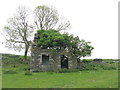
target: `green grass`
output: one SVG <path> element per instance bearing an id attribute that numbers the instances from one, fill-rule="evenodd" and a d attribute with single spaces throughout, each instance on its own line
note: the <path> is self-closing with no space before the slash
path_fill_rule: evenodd
<path id="1" fill-rule="evenodd" d="M 27 71 L 29 69 L 29 65 L 27 64 L 23 64 L 22 61 L 23 56 L 9 55 L 3 55 L 3 69 L 2 67 L 3 72 L 2 79 L 2 88 L 117 88 L 118 86 L 118 70 L 115 70 L 111 67 L 116 67 L 118 66 L 117 63 L 113 63 L 113 60 L 103 60 L 106 62 L 103 66 L 103 64 L 95 64 L 95 66 L 95 67 L 99 69 L 94 71 L 93 67 L 94 65 L 90 64 L 83 64 L 85 65 L 85 69 L 83 69 L 83 71 L 69 72 L 65 70 L 63 70 L 61 71 L 66 73 L 45 72 L 41 72 L 35 73 L 36 72 L 32 73 L 32 74 Z M 92 59 L 90 59 L 87 61 L 92 61 Z M 29 59 L 28 60 L 29 62 Z M 104 68 L 106 69 L 103 69 Z M 89 69 L 91 70 L 88 70 Z"/>
<path id="2" fill-rule="evenodd" d="M 16 74 L 3 74 L 3 88 L 117 88 L 118 86 L 118 74 L 117 70 L 103 70 L 101 71 L 84 71 L 68 73 L 62 73 L 46 72 L 32 73 L 32 75 L 24 75 L 24 72 L 20 72 Z"/>
<path id="3" fill-rule="evenodd" d="M 2 89 L 2 67 L 0 65 L 0 89 Z"/>

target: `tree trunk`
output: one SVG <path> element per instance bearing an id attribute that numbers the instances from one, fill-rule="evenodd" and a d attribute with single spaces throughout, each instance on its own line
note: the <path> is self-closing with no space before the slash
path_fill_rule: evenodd
<path id="1" fill-rule="evenodd" d="M 30 47 L 26 45 L 25 47 L 24 58 L 24 62 L 27 62 L 27 55 L 29 48 Z"/>

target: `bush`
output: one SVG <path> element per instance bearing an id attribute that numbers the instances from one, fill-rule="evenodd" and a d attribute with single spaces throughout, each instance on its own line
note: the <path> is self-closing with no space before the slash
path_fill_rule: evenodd
<path id="1" fill-rule="evenodd" d="M 59 73 L 66 73 L 75 72 L 79 72 L 81 70 L 77 69 L 69 69 L 63 68 L 65 69 L 61 69 L 56 72 Z"/>
<path id="2" fill-rule="evenodd" d="M 2 72 L 5 74 L 16 74 L 17 72 L 13 70 L 6 70 Z"/>
<path id="3" fill-rule="evenodd" d="M 104 69 L 105 70 L 116 70 L 117 68 L 118 67 L 113 64 L 103 64 L 99 66 L 101 67 L 100 68 Z"/>
<path id="4" fill-rule="evenodd" d="M 24 67 L 23 70 L 26 71 L 30 70 L 30 67 Z"/>
<path id="5" fill-rule="evenodd" d="M 106 63 L 102 63 L 104 64 L 99 63 L 95 63 L 91 62 L 92 63 L 82 63 L 81 66 L 80 70 L 102 70 L 100 69 L 107 70 L 116 70 L 117 69 L 117 65 L 113 64 L 108 63 L 110 64 Z"/>
<path id="6" fill-rule="evenodd" d="M 58 70 L 58 73 L 66 73 L 70 72 L 70 70 L 65 68 L 63 69 Z"/>
<path id="7" fill-rule="evenodd" d="M 97 68 L 96 64 L 90 63 L 83 63 L 81 66 L 80 70 L 97 70 L 99 68 Z"/>
<path id="8" fill-rule="evenodd" d="M 26 70 L 25 75 L 32 75 L 32 72 L 28 71 L 27 72 Z"/>

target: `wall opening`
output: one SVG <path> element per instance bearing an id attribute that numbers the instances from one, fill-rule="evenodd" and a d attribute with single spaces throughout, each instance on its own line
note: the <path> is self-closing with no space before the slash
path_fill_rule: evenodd
<path id="1" fill-rule="evenodd" d="M 48 65 L 49 63 L 49 55 L 42 55 L 42 64 L 44 65 Z"/>
<path id="2" fill-rule="evenodd" d="M 61 55 L 61 68 L 67 68 L 68 70 L 68 57 L 65 55 Z"/>

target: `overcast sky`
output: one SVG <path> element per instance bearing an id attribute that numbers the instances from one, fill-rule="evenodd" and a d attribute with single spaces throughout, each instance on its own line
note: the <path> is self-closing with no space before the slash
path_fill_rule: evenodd
<path id="1" fill-rule="evenodd" d="M 110 58 L 117 59 L 118 57 L 118 1 L 120 0 L 1 0 L 0 3 L 0 28 L 1 32 L 3 28 L 6 23 L 6 20 L 11 17 L 12 17 L 19 5 L 20 6 L 27 6 L 32 10 L 34 10 L 35 7 L 39 5 L 51 5 L 55 7 L 58 10 L 59 14 L 63 16 L 69 20 L 72 28 L 68 31 L 71 34 L 73 34 L 80 37 L 80 39 L 85 39 L 86 41 L 90 41 L 92 46 L 96 49 L 93 50 L 92 56 L 88 58 L 106 58 L 106 59 Z M 22 54 L 22 52 L 14 52 L 13 50 L 9 50 L 4 47 L 4 45 L 0 44 L 0 53 L 11 53 Z M 0 38 L 0 42 L 4 41 L 4 36 L 1 35 Z"/>

